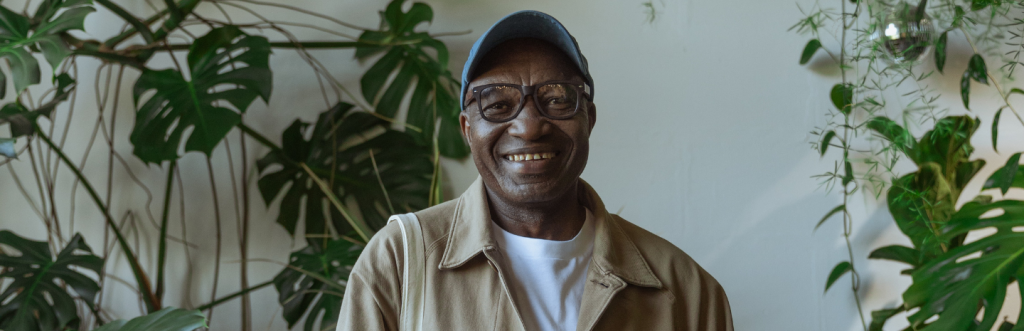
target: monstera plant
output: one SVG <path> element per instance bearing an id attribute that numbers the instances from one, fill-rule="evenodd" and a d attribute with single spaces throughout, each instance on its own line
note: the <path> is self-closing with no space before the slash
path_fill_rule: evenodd
<path id="1" fill-rule="evenodd" d="M 819 227 L 837 215 L 842 217 L 847 259 L 834 265 L 825 282 L 826 292 L 847 274 L 862 326 L 866 330 L 882 330 L 888 320 L 904 312 L 911 330 L 1024 330 L 1024 320 L 999 320 L 1008 290 L 1024 276 L 1024 201 L 987 194 L 996 188 L 1005 195 L 1012 187 L 1024 188 L 1024 176 L 1018 167 L 1020 152 L 1011 156 L 1005 166 L 986 179 L 981 193 L 966 190 L 987 162 L 975 157 L 971 139 L 982 123 L 977 116 L 991 115 L 991 148 L 998 153 L 1000 119 L 1006 111 L 1023 127 L 1024 121 L 1009 97 L 1024 90 L 1000 85 L 1011 82 L 1017 66 L 1022 65 L 1024 2 L 987 0 L 835 1 L 833 9 L 823 3 L 801 8 L 805 16 L 790 29 L 812 36 L 799 53 L 799 64 L 835 64 L 841 77 L 821 99 L 831 101 L 825 125 L 815 129 L 812 145 L 822 157 L 835 156 L 832 171 L 816 176 L 842 193 L 842 201 L 817 222 Z M 863 252 L 868 258 L 895 261 L 908 266 L 901 272 L 913 281 L 901 297 L 899 305 L 876 308 L 867 321 L 861 302 L 861 279 L 854 261 L 860 252 L 850 241 L 854 220 L 846 206 L 856 192 L 871 192 L 877 199 L 883 196 L 897 228 L 912 242 L 910 246 L 890 245 Z M 984 84 L 973 89 L 992 88 L 999 95 L 999 108 L 983 114 L 971 107 L 972 82 Z M 941 103 L 941 91 L 930 87 L 940 78 L 959 82 L 958 102 L 952 108 Z M 947 61 L 947 43 L 952 46 L 955 40 L 970 48 L 958 68 Z M 947 116 L 953 111 L 974 112 L 971 116 Z M 903 170 L 912 163 L 912 171 Z"/>
<path id="2" fill-rule="evenodd" d="M 283 3 L 211 0 L 166 0 L 147 17 L 140 17 L 111 0 L 31 0 L 22 12 L 0 4 L 0 56 L 9 66 L 10 76 L 0 72 L 0 126 L 8 126 L 11 135 L 0 134 L 0 168 L 28 161 L 38 183 L 42 206 L 31 205 L 47 228 L 47 241 L 33 241 L 4 230 L 0 234 L 0 307 L 0 330 L 50 331 L 72 329 L 189 331 L 206 326 L 215 306 L 234 300 L 242 300 L 242 330 L 252 330 L 249 293 L 272 285 L 278 290 L 282 316 L 290 327 L 304 321 L 304 330 L 325 330 L 335 326 L 348 272 L 363 246 L 391 215 L 425 208 L 442 200 L 440 157 L 464 158 L 469 152 L 458 131 L 458 83 L 448 68 L 448 50 L 444 43 L 422 28 L 433 20 L 433 11 L 427 4 L 391 0 L 380 13 L 381 23 L 378 29 L 365 29 L 310 10 Z M 209 303 L 183 308 L 165 307 L 165 295 L 179 286 L 167 283 L 167 254 L 174 242 L 188 243 L 169 234 L 173 195 L 184 195 L 178 161 L 191 152 L 206 159 L 212 181 L 215 166 L 226 167 L 233 173 L 242 173 L 241 190 L 258 189 L 267 207 L 276 204 L 277 223 L 307 246 L 293 253 L 275 278 L 250 286 L 246 266 L 255 258 L 247 255 L 251 208 L 246 192 L 234 192 L 239 227 L 240 291 L 226 294 L 211 290 Z M 313 124 L 297 119 L 280 134 L 267 135 L 247 125 L 246 113 L 255 102 L 269 103 L 274 93 L 270 55 L 282 51 L 295 51 L 314 70 L 323 91 L 336 90 L 335 101 Z M 96 88 L 114 92 L 112 111 L 107 113 L 106 95 L 97 97 L 98 116 L 95 121 L 75 119 L 73 123 L 96 123 L 94 132 L 101 130 L 109 148 L 107 176 L 89 176 L 83 169 L 97 135 L 93 135 L 85 151 L 65 149 L 72 113 L 81 80 L 76 60 L 87 57 L 103 61 L 96 73 Z M 139 231 L 128 232 L 114 215 L 142 213 L 136 210 L 113 210 L 111 184 L 115 159 L 121 163 L 134 183 L 147 191 L 162 191 L 162 210 L 154 219 L 159 236 L 142 244 L 155 246 L 154 261 L 139 256 Z M 94 254 L 80 234 L 65 241 L 64 234 L 60 192 L 70 192 L 72 202 L 79 187 L 86 191 L 112 235 L 117 250 Z M 102 301 L 103 288 L 111 284 L 107 271 L 115 266 L 110 254 L 122 254 L 132 272 L 131 286 L 138 291 L 145 315 L 129 320 L 113 320 Z M 354 49 L 354 62 L 368 66 L 359 80 L 359 94 L 351 93 L 310 53 L 309 49 Z M 358 33 L 333 33 L 342 40 L 301 40 L 289 29 L 306 28 L 330 31 L 317 25 L 271 21 L 263 14 L 278 10 L 302 14 Z M 131 90 L 135 114 L 131 133 L 116 131 L 117 97 L 128 70 L 139 72 Z M 125 28 L 104 40 L 82 39 L 85 19 L 98 9 L 123 21 Z M 212 188 L 214 212 L 207 218 L 216 225 L 214 285 L 218 283 L 221 251 L 221 213 L 215 184 Z M 159 172 L 167 178 L 160 190 L 150 190 L 127 165 L 133 161 Z M 234 131 L 241 137 L 242 163 L 233 163 L 232 148 L 225 139 Z M 270 150 L 256 160 L 246 159 L 246 141 L 253 141 Z M 76 177 L 72 188 L 58 188 L 54 179 L 63 167 Z M 113 146 L 122 139 L 131 144 L 134 158 L 123 158 Z M 239 12 L 261 19 L 254 24 L 231 23 Z M 214 164 L 214 153 L 228 152 L 228 164 Z M 165 51 L 170 64 L 156 65 L 152 59 Z M 53 85 L 34 100 L 32 86 Z M 276 41 L 263 35 L 270 30 L 287 39 Z M 32 199 L 16 174 L 18 191 Z M 249 186 L 249 169 L 255 170 L 255 186 Z M 105 180 L 106 193 L 93 184 Z M 7 94 L 7 81 L 12 81 L 14 94 Z M 50 248 L 65 247 L 54 255 Z M 280 144 L 266 137 L 281 137 Z M 56 123 L 69 123 L 63 130 Z M 84 154 L 79 162 L 73 154 Z"/>

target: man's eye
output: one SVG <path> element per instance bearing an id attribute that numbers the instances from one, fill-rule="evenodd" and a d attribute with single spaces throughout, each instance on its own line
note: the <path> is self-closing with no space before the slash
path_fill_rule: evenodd
<path id="1" fill-rule="evenodd" d="M 555 105 L 564 104 L 568 102 L 566 98 L 560 97 L 558 98 L 550 98 L 547 100 L 547 104 L 551 105 Z"/>

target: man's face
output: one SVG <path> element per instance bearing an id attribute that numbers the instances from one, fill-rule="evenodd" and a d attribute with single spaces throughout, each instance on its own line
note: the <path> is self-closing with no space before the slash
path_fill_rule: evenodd
<path id="1" fill-rule="evenodd" d="M 595 107 L 590 101 L 582 100 L 579 111 L 572 118 L 561 120 L 550 119 L 541 115 L 532 97 L 529 97 L 517 117 L 508 122 L 498 123 L 490 122 L 481 117 L 475 101 L 459 116 L 462 132 L 470 146 L 475 164 L 489 191 L 508 203 L 523 204 L 554 201 L 571 189 L 575 191 L 578 178 L 585 168 L 589 151 L 588 139 L 596 119 Z M 568 58 L 555 47 L 536 39 L 517 39 L 503 43 L 488 53 L 477 69 L 478 76 L 469 83 L 469 92 L 476 86 L 500 83 L 526 85 L 568 80 L 583 83 L 583 79 Z M 539 154 L 552 153 L 553 157 L 537 160 L 515 160 L 515 155 Z M 473 93 L 467 93 L 467 102 Z"/>

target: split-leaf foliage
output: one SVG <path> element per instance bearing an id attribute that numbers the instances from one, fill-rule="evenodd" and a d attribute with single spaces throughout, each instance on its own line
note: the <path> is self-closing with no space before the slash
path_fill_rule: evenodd
<path id="1" fill-rule="evenodd" d="M 7 96 L 7 80 L 13 81 L 14 100 L 0 107 L 0 126 L 7 125 L 11 136 L 0 136 L 0 165 L 18 160 L 17 142 L 41 139 L 57 152 L 64 167 L 70 168 L 107 220 L 108 225 L 133 270 L 134 282 L 144 303 L 144 315 L 130 320 L 104 321 L 96 315 L 103 331 L 156 330 L 187 331 L 206 326 L 201 312 L 164 307 L 162 294 L 167 233 L 161 230 L 155 285 L 118 226 L 113 226 L 110 208 L 98 195 L 88 176 L 40 128 L 42 118 L 55 119 L 57 108 L 74 94 L 78 77 L 70 75 L 68 58 L 85 56 L 142 72 L 134 84 L 135 121 L 129 137 L 136 159 L 146 164 L 174 164 L 187 152 L 199 152 L 209 157 L 235 128 L 271 150 L 256 162 L 259 178 L 256 186 L 268 206 L 278 199 L 277 220 L 289 233 L 305 238 L 309 246 L 294 253 L 290 262 L 272 282 L 279 290 L 284 317 L 291 327 L 304 318 L 307 330 L 335 325 L 343 287 L 336 283 L 345 279 L 362 246 L 352 224 L 365 224 L 371 232 L 384 226 L 388 215 L 421 209 L 440 201 L 439 156 L 464 157 L 469 151 L 458 130 L 460 83 L 447 67 L 449 56 L 446 44 L 421 29 L 433 20 L 433 10 L 426 4 L 414 3 L 403 11 L 404 0 L 391 0 L 381 13 L 380 29 L 360 32 L 358 40 L 347 42 L 311 42 L 319 48 L 354 48 L 356 60 L 372 63 L 359 81 L 362 100 L 339 101 L 312 124 L 297 120 L 282 133 L 280 147 L 243 122 L 243 115 L 257 98 L 268 104 L 272 93 L 271 47 L 304 48 L 304 41 L 272 43 L 256 29 L 205 20 L 211 30 L 186 44 L 171 45 L 179 39 L 168 39 L 204 0 L 165 1 L 166 10 L 144 20 L 109 0 L 40 0 L 30 16 L 0 5 L 0 55 L 9 65 L 10 78 L 0 71 L 0 98 Z M 104 262 L 92 253 L 78 234 L 55 257 L 46 245 L 0 230 L 0 243 L 16 248 L 21 255 L 0 255 L 0 277 L 14 280 L 0 284 L 0 330 L 48 331 L 83 327 L 79 313 L 101 310 L 94 300 L 101 284 L 85 269 L 100 274 Z M 84 17 L 102 7 L 124 21 L 129 28 L 103 41 L 80 39 L 68 31 L 83 30 Z M 38 57 L 50 64 L 54 88 L 46 101 L 31 107 L 21 102 L 26 89 L 43 81 Z M 158 68 L 148 62 L 158 52 L 188 49 L 186 61 Z M 224 298 L 239 297 L 257 288 L 247 288 Z M 171 176 L 167 176 L 167 197 L 172 195 Z M 300 219 L 306 234 L 295 234 Z M 226 301 L 217 300 L 203 306 L 208 308 Z"/>

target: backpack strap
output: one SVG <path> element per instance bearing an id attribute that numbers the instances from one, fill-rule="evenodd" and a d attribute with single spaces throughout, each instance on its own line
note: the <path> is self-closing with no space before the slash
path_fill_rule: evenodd
<path id="1" fill-rule="evenodd" d="M 425 290 L 425 243 L 419 221 L 415 214 L 408 213 L 390 216 L 389 223 L 397 221 L 403 235 L 404 253 L 403 281 L 401 290 L 402 298 L 400 316 L 399 331 L 417 331 L 422 330 Z"/>

